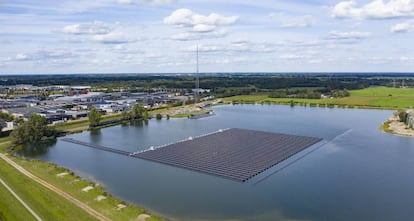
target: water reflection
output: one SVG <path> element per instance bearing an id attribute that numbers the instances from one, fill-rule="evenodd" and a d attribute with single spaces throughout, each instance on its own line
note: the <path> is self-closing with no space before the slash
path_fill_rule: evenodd
<path id="1" fill-rule="evenodd" d="M 54 139 L 50 139 L 40 142 L 35 143 L 37 144 L 29 144 L 24 146 L 20 146 L 18 151 L 17 152 L 18 155 L 25 156 L 38 156 L 46 154 L 49 150 L 49 148 L 53 148 L 56 144 L 57 143 L 57 139 L 55 137 Z"/>

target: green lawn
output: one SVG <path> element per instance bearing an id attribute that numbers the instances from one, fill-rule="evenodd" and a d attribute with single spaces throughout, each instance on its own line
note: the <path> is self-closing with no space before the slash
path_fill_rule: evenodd
<path id="1" fill-rule="evenodd" d="M 0 158 L 0 176 L 13 190 L 31 208 L 44 220 L 97 220 L 78 207 L 55 193 L 47 189 L 19 172 Z M 18 201 L 10 197 L 5 188 L 0 188 L 1 201 L 0 206 L 3 216 L 8 217 L 12 220 L 35 220 L 21 205 L 18 205 Z M 18 219 L 14 219 L 15 216 Z"/>
<path id="2" fill-rule="evenodd" d="M 35 219 L 20 203 L 4 186 L 0 184 L 0 219 L 7 220 L 25 220 L 30 221 Z"/>
<path id="3" fill-rule="evenodd" d="M 372 87 L 368 88 L 359 90 L 354 90 L 350 91 L 351 96 L 362 96 L 381 97 L 385 97 L 390 95 L 398 97 L 402 96 L 409 97 L 414 97 L 414 88 L 400 88 L 380 87 Z"/>
<path id="4" fill-rule="evenodd" d="M 285 104 L 289 104 L 292 102 L 296 104 L 325 105 L 333 105 L 355 107 L 392 109 L 403 108 L 408 108 L 414 106 L 414 89 L 410 88 L 397 88 L 375 87 L 350 91 L 351 96 L 343 98 L 323 99 L 276 98 L 269 98 L 267 94 L 244 95 L 225 98 L 224 101 L 234 103 L 264 103 Z"/>

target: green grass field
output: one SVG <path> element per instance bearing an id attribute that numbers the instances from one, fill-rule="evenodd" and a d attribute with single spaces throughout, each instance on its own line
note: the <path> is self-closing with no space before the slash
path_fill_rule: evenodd
<path id="1" fill-rule="evenodd" d="M 25 220 L 30 221 L 35 219 L 20 203 L 4 186 L 0 184 L 0 220 Z"/>
<path id="2" fill-rule="evenodd" d="M 70 202 L 53 192 L 49 190 L 22 174 L 18 172 L 4 161 L 0 159 L 0 176 L 13 190 L 18 196 L 44 220 L 97 220 L 87 213 Z M 5 188 L 0 188 L 0 195 L 6 197 L 1 199 L 0 208 L 6 220 L 35 220 L 31 214 L 24 208 L 20 204 L 16 199 L 12 198 Z"/>
<path id="3" fill-rule="evenodd" d="M 283 104 L 289 104 L 292 102 L 296 104 L 323 105 L 328 105 L 333 106 L 333 105 L 353 107 L 372 108 L 376 108 L 393 109 L 414 107 L 414 88 L 398 88 L 376 87 L 350 91 L 351 97 L 327 99 L 309 99 L 287 98 L 269 98 L 267 94 L 244 95 L 225 98 L 224 101 L 234 103 L 260 103 Z"/>

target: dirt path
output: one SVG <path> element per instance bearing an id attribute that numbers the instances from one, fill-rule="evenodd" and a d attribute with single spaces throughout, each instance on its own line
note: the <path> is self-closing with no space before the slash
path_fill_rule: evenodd
<path id="1" fill-rule="evenodd" d="M 42 219 L 21 199 L 7 184 L 0 178 L 0 183 L 15 197 L 29 212 L 34 216 L 36 220 L 41 221 L 42 221 Z"/>
<path id="2" fill-rule="evenodd" d="M 106 221 L 110 221 L 110 219 L 93 209 L 86 204 L 78 200 L 67 193 L 50 184 L 34 175 L 26 170 L 22 167 L 13 161 L 5 155 L 0 153 L 0 158 L 1 158 L 20 172 L 33 180 L 56 193 L 81 208 L 94 217 L 99 220 Z"/>

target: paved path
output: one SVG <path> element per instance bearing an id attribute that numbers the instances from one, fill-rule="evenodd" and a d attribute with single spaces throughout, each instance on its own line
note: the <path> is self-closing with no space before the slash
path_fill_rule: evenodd
<path id="1" fill-rule="evenodd" d="M 12 166 L 20 172 L 38 183 L 47 188 L 53 191 L 59 195 L 73 203 L 91 215 L 99 220 L 104 221 L 110 221 L 110 219 L 106 217 L 102 214 L 98 212 L 86 204 L 73 197 L 67 193 L 52 185 L 41 179 L 29 172 L 19 165 L 10 159 L 5 155 L 0 153 L 0 158 L 1 158 Z"/>
<path id="2" fill-rule="evenodd" d="M 0 183 L 15 197 L 29 212 L 37 219 L 35 220 L 42 221 L 42 219 L 27 205 L 13 190 L 0 178 Z"/>

